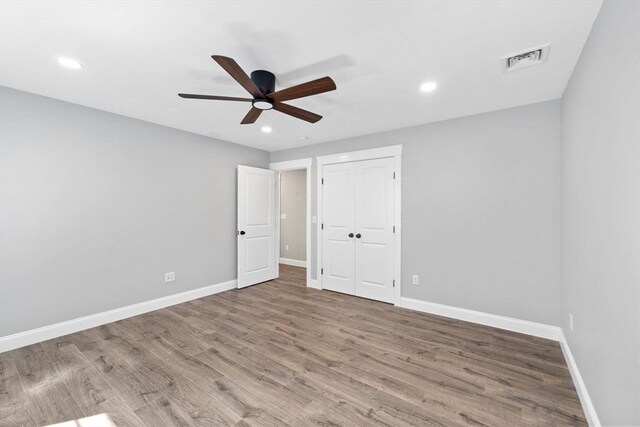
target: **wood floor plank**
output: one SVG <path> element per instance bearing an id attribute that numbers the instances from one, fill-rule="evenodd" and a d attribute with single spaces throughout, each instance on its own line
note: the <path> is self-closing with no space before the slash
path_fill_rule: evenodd
<path id="1" fill-rule="evenodd" d="M 70 345 L 61 348 L 55 353 L 52 362 L 58 371 L 60 378 L 67 386 L 74 399 L 86 415 L 87 409 L 101 403 L 116 394 L 106 381 L 74 345 Z"/>
<path id="2" fill-rule="evenodd" d="M 18 374 L 16 364 L 12 352 L 6 352 L 4 353 L 0 353 L 0 379 L 10 377 Z"/>
<path id="3" fill-rule="evenodd" d="M 143 344 L 146 348 L 168 364 L 172 366 L 172 370 L 179 372 L 180 374 L 197 382 L 204 381 L 213 382 L 222 377 L 223 375 L 213 367 L 204 363 L 198 358 L 181 352 L 181 350 L 171 345 L 171 343 L 158 336 L 157 338 L 147 339 Z"/>
<path id="4" fill-rule="evenodd" d="M 54 381 L 46 382 L 36 387 L 31 387 L 26 392 L 29 404 L 28 409 L 37 426 L 84 418 L 85 414 L 77 403 L 64 382 L 56 380 Z"/>
<path id="5" fill-rule="evenodd" d="M 227 357 L 236 361 L 257 374 L 266 376 L 279 383 L 285 386 L 295 377 L 296 372 L 281 364 L 277 360 L 267 357 L 263 354 L 258 354 L 251 351 L 247 348 L 226 338 L 216 334 L 212 334 L 211 337 L 213 345 L 212 347 Z"/>
<path id="6" fill-rule="evenodd" d="M 0 378 L 0 425 L 4 424 L 2 420 L 16 416 L 16 415 L 24 411 L 26 407 L 27 397 L 23 389 L 17 370 L 16 373 L 12 375 L 6 375 Z"/>
<path id="7" fill-rule="evenodd" d="M 15 427 L 32 427 L 38 425 L 32 416 L 30 411 L 28 407 L 28 403 L 25 403 L 17 407 L 13 407 L 14 411 L 13 411 L 6 416 L 0 420 L 0 426 Z"/>
<path id="8" fill-rule="evenodd" d="M 182 377 L 178 377 L 178 381 L 170 387 L 162 391 L 171 401 L 188 415 L 195 425 L 206 427 L 207 426 L 221 426 L 232 425 L 238 422 L 239 418 L 230 409 L 218 404 L 218 402 L 211 391 L 215 383 L 204 383 L 200 385 L 187 378 Z"/>
<path id="9" fill-rule="evenodd" d="M 258 394 L 260 398 L 266 401 L 274 406 L 284 413 L 291 411 L 298 411 L 303 409 L 311 402 L 303 396 L 296 395 L 288 388 L 275 381 L 269 377 L 261 373 L 245 369 L 245 365 L 237 361 L 234 357 L 230 357 L 215 348 L 213 348 L 196 356 L 209 365 L 214 366 L 226 376 Z"/>
<path id="10" fill-rule="evenodd" d="M 11 419 L 11 423 L 18 425 L 28 424 L 29 421 L 33 422 L 30 415 L 26 410 L 27 402 L 27 398 L 23 388 L 21 382 L 15 361 L 11 352 L 0 353 L 0 425 L 5 424 L 9 426 L 10 422 L 5 420 Z"/>
<path id="11" fill-rule="evenodd" d="M 277 416 L 278 410 L 265 401 L 261 399 L 253 392 L 248 390 L 229 378 L 224 377 L 214 383 L 212 393 L 213 398 L 223 406 L 229 409 L 247 425 L 284 425 L 289 424 L 285 420 Z M 285 418 L 289 418 L 290 414 L 285 414 Z"/>
<path id="12" fill-rule="evenodd" d="M 243 289 L 228 291 L 0 354 L 0 426 L 38 426 L 104 414 L 117 426 L 346 426 L 485 425 L 494 426 L 587 425 L 561 349 L 556 342 L 443 317 L 420 313 L 352 296 L 307 288 L 305 269 L 281 265 L 279 279 Z"/>
<path id="13" fill-rule="evenodd" d="M 98 351 L 100 354 L 90 361 L 98 370 L 108 383 L 125 402 L 134 410 L 156 399 L 160 394 L 159 390 L 152 384 L 138 371 L 126 361 L 119 357 L 116 352 L 106 346 L 102 346 Z"/>
<path id="14" fill-rule="evenodd" d="M 135 411 L 136 416 L 147 426 L 162 427 L 176 427 L 174 426 L 186 427 L 195 426 L 195 424 L 189 416 L 167 397 L 162 396 Z"/>
<path id="15" fill-rule="evenodd" d="M 95 415 L 106 415 L 111 422 L 117 426 L 138 427 L 146 426 L 135 413 L 129 405 L 118 396 L 113 396 L 85 410 L 84 411 L 87 417 Z"/>
<path id="16" fill-rule="evenodd" d="M 41 385 L 55 382 L 59 375 L 49 356 L 41 344 L 36 344 L 14 350 L 12 354 L 25 391 L 28 391 Z"/>
<path id="17" fill-rule="evenodd" d="M 159 336 L 180 350 L 181 353 L 192 356 L 206 350 L 211 347 L 206 337 L 207 334 L 211 333 L 209 328 L 204 329 L 200 329 L 198 324 L 192 322 L 188 322 L 185 318 L 167 310 L 159 313 L 157 312 L 148 313 L 148 317 L 152 318 L 156 328 L 155 330 Z"/>
<path id="18" fill-rule="evenodd" d="M 302 418 L 298 421 L 297 425 L 310 426 L 339 426 L 343 425 L 356 426 L 383 426 L 387 427 L 404 425 L 407 426 L 410 424 L 386 420 L 371 408 L 365 411 L 353 406 L 344 401 L 339 403 L 322 404 L 314 403 L 305 409 L 302 414 Z"/>

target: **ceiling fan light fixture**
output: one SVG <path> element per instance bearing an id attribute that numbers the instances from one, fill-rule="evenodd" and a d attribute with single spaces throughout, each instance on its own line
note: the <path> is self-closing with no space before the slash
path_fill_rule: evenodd
<path id="1" fill-rule="evenodd" d="M 268 110 L 273 109 L 273 105 L 269 100 L 265 99 L 254 99 L 252 102 L 253 107 L 262 110 Z"/>

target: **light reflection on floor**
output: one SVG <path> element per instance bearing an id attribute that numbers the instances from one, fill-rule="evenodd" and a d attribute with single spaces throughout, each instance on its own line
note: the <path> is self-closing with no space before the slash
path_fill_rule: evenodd
<path id="1" fill-rule="evenodd" d="M 48 427 L 116 427 L 116 426 L 107 414 L 104 413 L 93 416 L 75 420 L 72 420 L 47 426 Z"/>

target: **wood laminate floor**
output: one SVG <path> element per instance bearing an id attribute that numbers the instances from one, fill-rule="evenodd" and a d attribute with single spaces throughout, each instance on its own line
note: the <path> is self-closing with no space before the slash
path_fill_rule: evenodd
<path id="1" fill-rule="evenodd" d="M 229 291 L 8 352 L 0 354 L 0 426 L 38 426 L 105 414 L 118 426 L 174 426 L 259 425 L 328 426 L 485 425 L 490 426 L 587 425 L 560 347 L 556 342 L 436 316 L 424 314 L 373 301 L 304 287 L 305 269 L 281 265 L 281 279 L 243 289 Z"/>

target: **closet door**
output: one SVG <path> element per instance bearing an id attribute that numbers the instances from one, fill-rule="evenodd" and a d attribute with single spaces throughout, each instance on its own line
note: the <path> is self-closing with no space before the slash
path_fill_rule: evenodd
<path id="1" fill-rule="evenodd" d="M 355 245 L 355 268 L 356 295 L 363 297 L 386 302 L 393 302 L 394 242 L 393 230 L 394 224 L 394 158 L 380 159 L 356 162 L 356 191 L 355 228 L 356 232 Z"/>
<path id="2" fill-rule="evenodd" d="M 354 295 L 355 291 L 354 237 L 355 231 L 355 163 L 343 163 L 323 166 L 322 205 L 322 265 L 323 270 L 322 279 L 322 288 Z"/>

